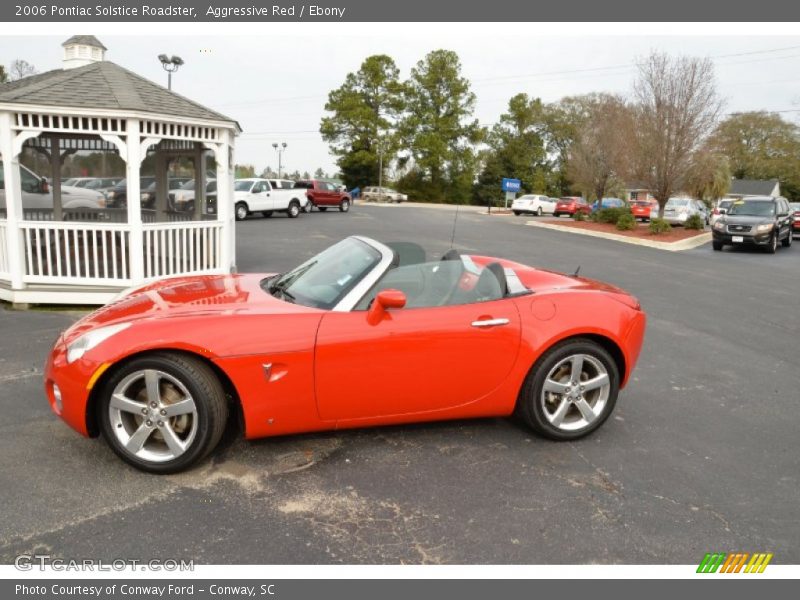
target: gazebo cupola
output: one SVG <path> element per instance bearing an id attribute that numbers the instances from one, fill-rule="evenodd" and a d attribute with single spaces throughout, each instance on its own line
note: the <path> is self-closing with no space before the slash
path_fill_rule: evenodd
<path id="1" fill-rule="evenodd" d="M 107 49 L 95 36 L 89 35 L 77 35 L 70 38 L 61 44 L 64 50 L 63 65 L 63 69 L 70 69 L 84 66 L 91 63 L 105 60 L 105 53 Z"/>
<path id="2" fill-rule="evenodd" d="M 212 273 L 229 273 L 235 269 L 233 201 L 233 158 L 235 138 L 242 130 L 234 120 L 107 60 L 105 47 L 95 36 L 79 35 L 63 42 L 63 67 L 0 85 L 0 299 L 17 303 L 104 304 L 123 289 L 166 277 Z"/>

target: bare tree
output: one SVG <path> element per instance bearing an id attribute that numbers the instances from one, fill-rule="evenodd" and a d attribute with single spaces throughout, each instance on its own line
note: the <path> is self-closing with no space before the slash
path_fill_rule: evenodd
<path id="1" fill-rule="evenodd" d="M 706 138 L 714 128 L 722 108 L 722 102 L 717 93 L 713 63 L 708 59 L 685 57 L 674 58 L 662 53 L 654 53 L 639 64 L 639 74 L 634 86 L 636 113 L 634 168 L 637 177 L 646 184 L 659 204 L 659 216 L 663 218 L 665 204 L 672 194 L 683 189 L 700 156 L 699 151 Z"/>
<path id="2" fill-rule="evenodd" d="M 632 134 L 632 112 L 621 97 L 609 95 L 600 95 L 590 98 L 586 110 L 586 116 L 568 153 L 567 172 L 575 187 L 590 199 L 594 198 L 601 199 L 612 189 L 617 187 L 626 173 L 629 163 L 630 138 Z"/>
<path id="3" fill-rule="evenodd" d="M 8 80 L 15 81 L 37 73 L 35 66 L 22 59 L 16 59 L 10 63 Z"/>

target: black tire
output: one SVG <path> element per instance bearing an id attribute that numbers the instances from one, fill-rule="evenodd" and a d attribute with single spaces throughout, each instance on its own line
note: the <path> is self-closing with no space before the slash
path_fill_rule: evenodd
<path id="1" fill-rule="evenodd" d="M 520 216 L 521 212 L 519 211 L 513 211 L 514 215 L 516 216 Z"/>
<path id="2" fill-rule="evenodd" d="M 193 200 L 192 202 L 187 203 L 186 210 L 185 208 L 186 212 L 190 213 L 194 213 L 195 207 Z"/>
<path id="3" fill-rule="evenodd" d="M 304 213 L 310 213 L 312 210 L 313 206 L 312 202 L 308 201 L 302 209 Z"/>
<path id="4" fill-rule="evenodd" d="M 537 208 L 536 214 L 539 218 L 540 217 L 543 215 L 543 210 L 541 206 Z"/>
<path id="5" fill-rule="evenodd" d="M 264 218 L 271 218 L 273 214 L 273 211 L 262 211 L 261 213 Z"/>
<path id="6" fill-rule="evenodd" d="M 561 213 L 555 212 L 553 213 L 553 217 L 557 217 L 556 218 L 560 217 Z"/>
<path id="7" fill-rule="evenodd" d="M 517 403 L 516 412 L 538 435 L 555 441 L 566 441 L 578 439 L 591 433 L 601 426 L 613 411 L 619 391 L 619 374 L 616 362 L 607 350 L 594 341 L 583 338 L 574 338 L 560 343 L 549 349 L 536 363 L 530 371 L 520 392 Z M 542 397 L 544 382 L 551 370 L 567 358 L 576 354 L 591 356 L 605 368 L 609 381 L 608 395 L 601 413 L 587 426 L 567 432 L 551 424 L 545 415 Z"/>
<path id="8" fill-rule="evenodd" d="M 317 206 L 317 209 L 322 212 L 325 212 L 327 209 L 327 207 L 322 206 L 324 207 Z"/>
<path id="9" fill-rule="evenodd" d="M 345 213 L 349 211 L 350 209 L 350 200 L 346 198 L 343 198 L 340 202 L 339 207 L 339 211 Z"/>
<path id="10" fill-rule="evenodd" d="M 723 245 L 721 242 L 713 241 L 712 242 L 712 247 L 714 251 L 720 251 L 723 249 Z"/>
<path id="11" fill-rule="evenodd" d="M 240 221 L 246 219 L 249 214 L 249 208 L 245 202 L 238 202 L 235 206 L 235 220 Z"/>
<path id="12" fill-rule="evenodd" d="M 291 201 L 287 210 L 287 216 L 290 218 L 297 218 L 300 214 L 302 210 L 300 204 L 296 200 Z"/>
<path id="13" fill-rule="evenodd" d="M 778 233 L 774 232 L 769 241 L 766 249 L 767 253 L 771 254 L 775 254 L 777 250 L 778 244 Z"/>
<path id="14" fill-rule="evenodd" d="M 782 246 L 787 248 L 792 246 L 793 236 L 792 231 L 789 231 L 789 234 L 787 235 L 785 239 L 781 240 Z"/>
<path id="15" fill-rule="evenodd" d="M 160 352 L 134 359 L 121 365 L 104 384 L 98 401 L 97 412 L 100 431 L 111 448 L 120 458 L 138 469 L 152 473 L 161 474 L 175 473 L 187 469 L 207 456 L 218 444 L 226 427 L 229 409 L 224 389 L 212 369 L 199 359 L 177 353 Z M 122 444 L 115 433 L 109 410 L 109 404 L 115 387 L 129 375 L 146 369 L 154 369 L 162 371 L 174 377 L 184 385 L 191 395 L 196 406 L 197 429 L 192 441 L 182 454 L 171 460 L 160 462 L 145 460 L 130 453 Z"/>

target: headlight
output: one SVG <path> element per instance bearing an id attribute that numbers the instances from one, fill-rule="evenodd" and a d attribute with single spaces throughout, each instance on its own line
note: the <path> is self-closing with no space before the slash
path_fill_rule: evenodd
<path id="1" fill-rule="evenodd" d="M 114 198 L 116 194 L 115 191 L 111 190 L 107 192 L 107 198 L 111 200 L 112 199 Z"/>
<path id="2" fill-rule="evenodd" d="M 109 338 L 130 326 L 129 322 L 107 326 L 92 330 L 84 334 L 67 346 L 67 363 L 72 363 L 81 358 L 87 352 Z"/>
<path id="3" fill-rule="evenodd" d="M 725 222 L 721 220 L 717 220 L 714 225 L 714 229 L 720 230 L 724 230 L 725 226 Z"/>
<path id="4" fill-rule="evenodd" d="M 756 231 L 760 233 L 763 232 L 767 232 L 772 230 L 774 226 L 772 223 L 764 223 L 766 224 L 761 224 L 756 226 Z"/>

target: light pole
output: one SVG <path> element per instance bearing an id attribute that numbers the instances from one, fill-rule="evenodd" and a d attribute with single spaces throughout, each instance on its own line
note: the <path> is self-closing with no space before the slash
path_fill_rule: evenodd
<path id="1" fill-rule="evenodd" d="M 379 199 L 383 193 L 382 188 L 383 161 L 384 147 L 382 137 L 375 141 L 379 158 L 379 177 L 378 186 L 379 192 Z"/>
<path id="2" fill-rule="evenodd" d="M 172 73 L 177 71 L 180 66 L 184 64 L 184 61 L 178 56 L 169 57 L 165 54 L 160 54 L 158 58 L 164 69 L 168 74 L 168 89 L 171 90 L 171 85 Z"/>
<path id="3" fill-rule="evenodd" d="M 282 163 L 282 155 L 287 147 L 287 142 L 282 142 L 281 144 L 277 143 L 273 143 L 272 146 L 278 154 L 278 178 L 281 179 Z"/>

